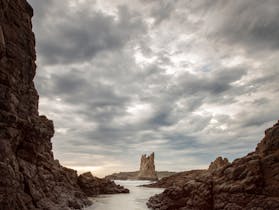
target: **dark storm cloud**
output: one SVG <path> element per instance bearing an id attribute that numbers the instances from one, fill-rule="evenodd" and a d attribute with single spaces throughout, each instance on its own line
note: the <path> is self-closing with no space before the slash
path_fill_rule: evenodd
<path id="1" fill-rule="evenodd" d="M 51 81 L 53 82 L 54 88 L 53 86 L 53 91 L 49 91 L 53 94 L 53 93 L 58 96 L 62 96 L 66 94 L 67 95 L 71 95 L 75 94 L 76 95 L 83 92 L 85 90 L 86 90 L 90 89 L 90 85 L 86 80 L 86 79 L 82 77 L 77 73 L 74 70 L 69 73 L 65 74 L 55 75 L 52 76 Z"/>
<path id="2" fill-rule="evenodd" d="M 150 123 L 153 125 L 166 126 L 171 125 L 173 122 L 169 119 L 170 115 L 171 114 L 162 111 L 157 113 L 156 114 L 156 115 L 151 118 L 149 122 Z"/>
<path id="3" fill-rule="evenodd" d="M 224 39 L 234 44 L 238 44 L 243 46 L 247 48 L 249 52 L 257 53 L 266 50 L 278 50 L 279 46 L 279 20 L 279 4 L 277 0 L 269 0 L 265 1 L 257 0 L 249 0 L 245 1 L 238 0 L 234 1 L 216 1 L 213 8 L 212 6 L 207 12 L 209 13 L 209 17 L 212 21 L 217 19 L 216 24 L 213 28 L 215 31 L 211 36 L 218 36 L 222 39 Z M 213 12 L 214 16 L 210 16 Z M 215 24 L 213 21 L 211 24 Z"/>
<path id="4" fill-rule="evenodd" d="M 272 90 L 270 91 L 276 91 L 276 93 L 279 89 L 279 87 L 275 85 L 278 82 L 279 78 L 278 70 L 279 66 L 279 62 L 277 65 L 273 65 L 273 63 L 270 67 L 266 67 L 265 70 L 266 73 L 264 75 L 259 78 L 255 79 L 251 81 L 250 85 L 254 85 L 257 89 L 264 87 L 270 89 Z"/>
<path id="5" fill-rule="evenodd" d="M 166 19 L 170 18 L 170 17 L 172 13 L 176 8 L 175 9 L 175 4 L 177 1 L 178 0 L 174 0 L 170 1 L 157 1 L 157 3 L 153 9 L 151 11 L 151 16 L 155 18 L 155 24 L 159 24 Z"/>
<path id="6" fill-rule="evenodd" d="M 196 95 L 200 95 L 204 97 L 212 97 L 216 99 L 218 97 L 222 94 L 236 88 L 231 84 L 239 79 L 246 74 L 247 70 L 239 68 L 232 68 L 230 69 L 221 69 L 214 72 L 214 74 L 211 73 L 205 74 L 201 77 L 186 73 L 177 78 L 178 83 L 174 87 L 172 91 L 183 96 Z"/>
<path id="7" fill-rule="evenodd" d="M 238 116 L 242 121 L 243 122 L 239 122 L 241 127 L 243 127 L 260 126 L 264 124 L 272 121 L 276 119 L 273 118 L 278 118 L 279 114 L 279 111 L 277 107 L 278 106 L 278 102 L 274 100 L 269 100 L 268 102 L 265 98 L 264 103 L 261 99 L 260 105 L 257 107 L 270 107 L 267 109 L 260 109 L 260 108 L 250 110 L 254 112 L 251 112 L 243 111 L 238 114 Z"/>
<path id="8" fill-rule="evenodd" d="M 54 2 L 54 0 L 47 0 L 43 1 L 33 0 L 28 0 L 28 1 L 32 6 L 34 9 L 34 14 L 35 14 L 37 18 L 34 20 L 33 21 L 33 25 L 36 27 L 38 27 L 41 22 L 45 17 L 47 14 L 47 13 L 51 7 Z"/>
<path id="9" fill-rule="evenodd" d="M 104 84 L 97 80 L 91 79 L 87 79 L 83 72 L 73 69 L 63 74 L 54 74 L 48 79 L 38 78 L 40 84 L 44 83 L 45 87 L 41 87 L 45 95 L 54 100 L 57 98 L 68 104 L 79 107 L 76 114 L 90 120 L 94 120 L 100 123 L 105 123 L 113 118 L 123 114 L 126 104 L 130 101 L 129 96 L 121 95 L 116 93 L 114 86 Z"/>
<path id="10" fill-rule="evenodd" d="M 42 8 L 45 6 L 48 10 L 52 10 L 53 15 L 46 18 L 41 17 L 44 14 L 38 14 L 40 21 L 40 27 L 38 30 L 38 51 L 42 57 L 43 61 L 49 65 L 53 65 L 59 63 L 72 63 L 81 62 L 92 59 L 99 52 L 112 50 L 121 50 L 121 48 L 131 40 L 136 38 L 137 35 L 145 32 L 145 25 L 139 17 L 137 13 L 129 11 L 127 7 L 123 6 L 119 6 L 117 9 L 117 17 L 110 15 L 89 8 L 83 8 L 78 11 L 72 11 L 65 1 L 60 8 L 55 8 L 50 5 L 36 3 L 35 6 Z"/>
<path id="11" fill-rule="evenodd" d="M 215 74 L 213 75 L 198 76 L 187 73 L 183 74 L 178 78 L 177 78 L 173 84 L 169 84 L 167 88 L 163 83 L 157 91 L 159 95 L 156 95 L 156 90 L 150 98 L 147 98 L 143 95 L 139 95 L 147 102 L 153 104 L 153 112 L 148 119 L 148 120 L 138 127 L 138 130 L 147 128 L 158 129 L 161 127 L 172 126 L 179 122 L 179 121 L 188 117 L 192 127 L 191 130 L 201 130 L 208 125 L 211 117 L 206 117 L 195 119 L 189 114 L 200 108 L 204 103 L 211 102 L 217 102 L 220 104 L 228 104 L 234 102 L 236 96 L 240 93 L 247 91 L 242 87 L 236 87 L 232 85 L 232 83 L 241 79 L 246 73 L 246 69 L 236 68 L 229 69 L 224 69 L 216 70 Z M 176 104 L 183 99 L 183 108 L 178 108 Z M 224 96 L 229 96 L 228 98 L 224 98 Z"/>

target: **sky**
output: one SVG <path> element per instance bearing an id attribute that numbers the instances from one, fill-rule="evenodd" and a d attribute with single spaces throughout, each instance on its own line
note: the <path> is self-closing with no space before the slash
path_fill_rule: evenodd
<path id="1" fill-rule="evenodd" d="M 36 37 L 37 63 L 36 87 L 40 95 L 39 109 L 41 115 L 45 115 L 54 121 L 56 135 L 52 138 L 54 155 L 65 166 L 76 169 L 79 173 L 91 170 L 95 176 L 103 176 L 113 172 L 138 170 L 141 154 L 155 152 L 156 170 L 181 171 L 206 167 L 218 156 L 227 157 L 231 161 L 252 151 L 264 135 L 264 130 L 273 125 L 279 118 L 279 0 L 236 0 L 232 1 L 212 0 L 69 0 L 62 1 L 48 0 L 28 0 L 34 9 L 33 27 Z"/>

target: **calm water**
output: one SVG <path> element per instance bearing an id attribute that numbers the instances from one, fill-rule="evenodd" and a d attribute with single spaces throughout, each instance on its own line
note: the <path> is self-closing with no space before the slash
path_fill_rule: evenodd
<path id="1" fill-rule="evenodd" d="M 103 195 L 90 199 L 93 201 L 93 205 L 85 209 L 86 210 L 148 210 L 146 203 L 149 198 L 157 193 L 162 193 L 163 189 L 154 188 L 136 187 L 139 185 L 151 183 L 148 181 L 115 181 L 116 183 L 124 186 L 130 190 L 130 194 Z"/>

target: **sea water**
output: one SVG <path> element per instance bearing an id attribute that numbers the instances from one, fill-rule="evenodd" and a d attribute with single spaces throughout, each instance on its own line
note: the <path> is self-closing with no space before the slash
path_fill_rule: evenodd
<path id="1" fill-rule="evenodd" d="M 84 209 L 86 210 L 148 210 L 146 203 L 150 197 L 163 191 L 163 189 L 156 188 L 138 187 L 139 185 L 148 184 L 152 182 L 146 181 L 135 181 L 129 180 L 121 181 L 115 180 L 116 183 L 121 185 L 130 190 L 130 194 L 121 194 L 105 195 L 101 195 L 97 197 L 91 198 L 89 198 L 93 201 L 93 205 L 87 208 Z"/>

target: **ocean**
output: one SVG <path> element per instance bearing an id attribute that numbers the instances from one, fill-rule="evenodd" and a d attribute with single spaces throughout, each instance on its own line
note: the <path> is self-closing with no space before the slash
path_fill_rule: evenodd
<path id="1" fill-rule="evenodd" d="M 89 207 L 85 208 L 85 210 L 148 210 L 146 203 L 150 197 L 156 194 L 161 193 L 164 189 L 157 188 L 137 187 L 140 185 L 151 183 L 150 181 L 139 181 L 129 180 L 121 181 L 116 180 L 115 182 L 129 189 L 131 193 L 127 194 L 123 194 L 103 195 L 99 195 L 98 197 L 90 198 L 93 202 L 93 205 Z"/>

